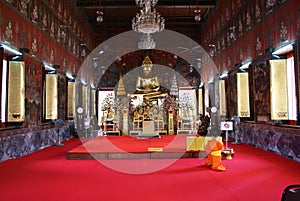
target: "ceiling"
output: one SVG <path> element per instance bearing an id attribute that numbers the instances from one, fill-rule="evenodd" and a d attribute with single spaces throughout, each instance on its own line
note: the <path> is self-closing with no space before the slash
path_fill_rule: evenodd
<path id="1" fill-rule="evenodd" d="M 96 41 L 99 44 L 107 39 L 124 32 L 132 30 L 132 26 L 131 23 L 134 16 L 139 12 L 140 8 L 136 5 L 135 0 L 74 0 L 74 4 L 77 10 L 82 16 L 88 24 L 93 33 L 95 33 Z M 208 15 L 213 7 L 215 7 L 217 0 L 160 0 L 156 6 L 156 9 L 165 20 L 165 28 L 174 31 L 184 34 L 197 41 L 196 37 L 201 30 L 201 25 Z M 197 22 L 194 20 L 195 14 L 194 10 L 201 10 L 201 21 Z M 96 21 L 98 15 L 97 11 L 103 12 L 103 22 L 100 23 Z"/>

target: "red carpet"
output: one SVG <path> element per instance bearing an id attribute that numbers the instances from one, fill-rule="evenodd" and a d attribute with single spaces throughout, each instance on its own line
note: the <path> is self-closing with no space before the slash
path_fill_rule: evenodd
<path id="1" fill-rule="evenodd" d="M 237 152 L 232 160 L 222 160 L 227 169 L 227 172 L 216 172 L 203 165 L 204 159 L 193 158 L 189 159 L 180 159 L 161 170 L 150 174 L 126 174 L 112 170 L 95 160 L 66 160 L 66 152 L 80 145 L 79 139 L 71 139 L 62 147 L 53 146 L 21 158 L 7 161 L 0 163 L 0 200 L 7 201 L 110 201 L 120 200 L 137 201 L 211 201 L 219 200 L 224 201 L 276 201 L 280 200 L 282 191 L 288 184 L 300 183 L 300 163 L 279 156 L 244 144 L 231 146 Z M 130 164 L 141 165 L 147 160 L 112 160 L 108 162 L 118 165 Z M 152 163 L 160 163 L 166 159 L 153 160 Z"/>

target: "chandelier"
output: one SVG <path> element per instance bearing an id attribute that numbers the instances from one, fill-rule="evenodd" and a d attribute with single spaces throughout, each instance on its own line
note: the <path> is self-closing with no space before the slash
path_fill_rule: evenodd
<path id="1" fill-rule="evenodd" d="M 141 49 L 155 49 L 156 45 L 156 43 L 150 34 L 143 34 L 138 43 L 138 48 Z"/>
<path id="2" fill-rule="evenodd" d="M 163 17 L 161 17 L 154 7 L 157 4 L 158 0 L 135 0 L 138 7 L 142 7 L 143 9 L 138 13 L 136 15 L 132 20 L 132 29 L 137 32 L 140 33 L 147 34 L 151 34 L 162 31 L 164 29 L 165 25 L 165 21 Z M 151 9 L 153 6 L 153 10 Z"/>
<path id="3" fill-rule="evenodd" d="M 201 20 L 201 10 L 199 9 L 195 9 L 197 10 L 194 10 L 195 15 L 194 19 L 196 22 L 200 22 Z"/>

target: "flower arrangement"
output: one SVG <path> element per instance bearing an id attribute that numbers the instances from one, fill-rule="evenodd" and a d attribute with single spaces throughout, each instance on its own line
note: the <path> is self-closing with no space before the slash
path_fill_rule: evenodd
<path id="1" fill-rule="evenodd" d="M 205 115 L 200 115 L 200 122 L 198 130 L 198 134 L 203 135 L 201 136 L 206 136 L 208 132 L 208 129 L 210 125 L 210 117 L 206 115 L 204 116 Z"/>
<path id="2" fill-rule="evenodd" d="M 131 97 L 127 97 L 127 98 L 122 101 L 124 101 L 124 105 L 128 106 L 128 114 L 132 116 L 133 115 L 135 110 L 135 105 L 134 107 L 133 101 Z"/>
<path id="3" fill-rule="evenodd" d="M 105 111 L 112 108 L 114 103 L 114 99 L 112 94 L 108 94 L 105 98 L 102 103 L 102 111 Z"/>
<path id="4" fill-rule="evenodd" d="M 172 109 L 174 111 L 175 111 L 177 103 L 176 105 L 176 102 L 174 98 L 170 96 L 167 96 L 164 101 L 163 104 L 163 108 L 165 111 L 169 111 L 167 110 Z"/>

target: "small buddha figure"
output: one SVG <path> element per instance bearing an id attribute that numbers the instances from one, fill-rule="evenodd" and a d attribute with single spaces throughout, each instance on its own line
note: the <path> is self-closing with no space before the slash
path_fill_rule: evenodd
<path id="1" fill-rule="evenodd" d="M 37 48 L 37 42 L 36 38 L 34 38 L 32 44 L 32 56 L 34 56 L 35 57 L 37 53 L 38 49 Z"/>
<path id="2" fill-rule="evenodd" d="M 45 31 L 47 30 L 48 22 L 47 21 L 47 17 L 46 12 L 43 16 L 42 21 L 42 30 Z"/>
<path id="3" fill-rule="evenodd" d="M 6 41 L 10 42 L 12 40 L 13 36 L 12 23 L 11 18 L 10 20 L 9 18 L 8 23 L 6 27 L 5 33 L 6 39 Z"/>
<path id="4" fill-rule="evenodd" d="M 111 108 L 108 108 L 107 113 L 107 121 L 113 121 L 114 119 L 114 114 Z"/>
<path id="5" fill-rule="evenodd" d="M 151 115 L 152 117 L 151 110 L 150 106 L 146 106 L 145 108 L 144 115 L 144 120 L 152 120 L 152 118 Z"/>
<path id="6" fill-rule="evenodd" d="M 39 14 L 38 13 L 37 5 L 35 5 L 32 11 L 32 22 L 37 23 Z"/>
<path id="7" fill-rule="evenodd" d="M 19 8 L 20 12 L 24 14 L 25 15 L 29 14 L 27 12 L 27 10 L 29 1 L 21 0 L 19 3 Z"/>
<path id="8" fill-rule="evenodd" d="M 282 42 L 283 40 L 283 42 L 287 40 L 288 36 L 288 34 L 286 26 L 283 20 L 282 20 L 280 24 L 280 37 Z"/>
<path id="9" fill-rule="evenodd" d="M 157 76 L 151 77 L 150 74 L 152 70 L 153 65 L 149 57 L 147 56 L 146 56 L 142 64 L 142 66 L 144 74 L 145 77 L 138 77 L 136 85 L 136 94 L 143 94 L 145 98 L 156 98 L 161 96 L 165 96 L 168 94 L 160 92 L 160 84 L 159 84 Z"/>
<path id="10" fill-rule="evenodd" d="M 58 13 L 57 11 L 58 16 L 60 16 L 61 18 L 62 12 L 62 5 L 60 1 L 58 4 Z"/>
<path id="11" fill-rule="evenodd" d="M 52 22 L 50 28 L 50 35 L 53 39 L 55 34 L 54 22 Z"/>

